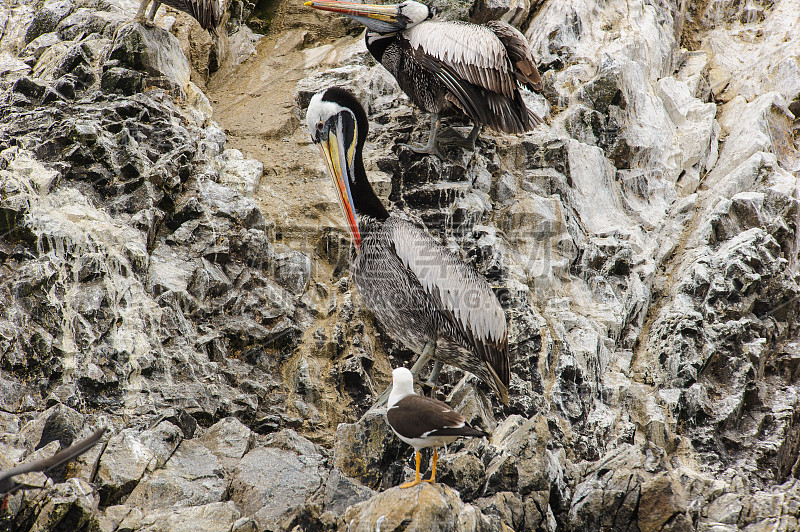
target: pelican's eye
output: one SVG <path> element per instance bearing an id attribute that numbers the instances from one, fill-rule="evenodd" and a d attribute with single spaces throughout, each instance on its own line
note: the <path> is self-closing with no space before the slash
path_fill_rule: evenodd
<path id="1" fill-rule="evenodd" d="M 324 127 L 324 122 L 322 121 L 320 121 L 316 124 L 316 128 L 318 131 L 322 131 Z"/>

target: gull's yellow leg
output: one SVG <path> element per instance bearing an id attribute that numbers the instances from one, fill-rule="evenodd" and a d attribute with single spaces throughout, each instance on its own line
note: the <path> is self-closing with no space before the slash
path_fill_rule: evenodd
<path id="1" fill-rule="evenodd" d="M 420 476 L 420 470 L 421 456 L 419 451 L 415 451 L 416 471 L 415 480 L 403 484 L 398 487 L 403 488 L 407 488 L 415 486 L 421 483 Z"/>
<path id="2" fill-rule="evenodd" d="M 434 451 L 432 469 L 432 474 L 430 479 L 426 479 L 425 481 L 431 483 L 431 484 L 435 483 L 436 469 L 438 458 L 438 449 L 435 448 Z"/>

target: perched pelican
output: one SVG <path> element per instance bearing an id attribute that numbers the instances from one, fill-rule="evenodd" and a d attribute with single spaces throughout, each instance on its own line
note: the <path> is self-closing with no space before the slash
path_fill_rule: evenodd
<path id="1" fill-rule="evenodd" d="M 203 28 L 217 36 L 217 28 L 221 23 L 224 12 L 224 0 L 142 0 L 135 20 L 143 24 L 152 24 L 157 11 L 161 4 L 163 3 L 177 10 L 187 13 L 198 21 Z M 151 2 L 150 11 L 145 15 L 147 7 Z"/>
<path id="2" fill-rule="evenodd" d="M 101 428 L 90 436 L 57 453 L 49 458 L 23 464 L 3 472 L 0 472 L 0 495 L 7 495 L 27 486 L 17 483 L 12 477 L 26 473 L 43 471 L 41 472 L 46 472 L 68 461 L 73 459 L 87 451 L 98 442 L 105 432 L 106 428 Z"/>
<path id="3" fill-rule="evenodd" d="M 431 114 L 431 129 L 427 145 L 410 147 L 416 152 L 439 155 L 436 142 L 458 144 L 472 149 L 483 124 L 494 130 L 509 133 L 521 133 L 531 130 L 543 120 L 526 107 L 519 90 L 520 84 L 532 90 L 541 90 L 541 79 L 527 41 L 519 31 L 505 22 L 494 21 L 484 25 L 432 19 L 432 11 L 424 4 L 410 0 L 398 4 L 376 5 L 327 0 L 313 0 L 304 4 L 320 10 L 341 13 L 367 26 L 366 45 L 372 56 L 396 78 L 400 87 L 418 107 Z M 467 139 L 445 139 L 437 136 L 440 123 L 439 114 L 449 104 L 453 104 L 466 114 L 475 124 Z"/>
<path id="4" fill-rule="evenodd" d="M 426 482 L 435 483 L 436 467 L 438 459 L 438 447 L 446 445 L 463 436 L 472 437 L 488 437 L 488 433 L 471 427 L 466 421 L 464 417 L 445 403 L 437 400 L 417 395 L 413 388 L 413 376 L 409 370 L 401 367 L 393 371 L 392 389 L 388 401 L 386 416 L 390 427 L 401 440 L 415 448 L 416 471 L 415 480 L 398 486 L 403 489 L 420 484 L 420 449 L 427 447 L 435 447 L 434 451 L 431 478 Z"/>
<path id="5" fill-rule="evenodd" d="M 504 311 L 485 279 L 470 266 L 444 247 L 426 231 L 403 217 L 389 214 L 373 190 L 367 178 L 362 158 L 362 152 L 368 130 L 367 116 L 362 106 L 351 93 L 339 88 L 328 88 L 312 97 L 307 112 L 307 125 L 313 141 L 320 149 L 336 188 L 353 240 L 350 265 L 351 277 L 367 306 L 388 331 L 406 346 L 421 355 L 411 371 L 415 377 L 430 358 L 437 361 L 428 384 L 433 385 L 443 361 L 473 373 L 491 386 L 504 403 L 508 404 L 509 364 L 507 329 Z M 385 402 L 385 392 L 377 404 Z"/>

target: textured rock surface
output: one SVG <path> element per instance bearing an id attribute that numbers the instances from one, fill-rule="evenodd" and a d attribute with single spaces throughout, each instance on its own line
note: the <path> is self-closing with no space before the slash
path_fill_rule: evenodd
<path id="1" fill-rule="evenodd" d="M 12 493 L 0 517 L 8 530 L 538 530 L 794 530 L 800 526 L 800 409 L 798 132 L 800 112 L 800 5 L 797 0 L 770 2 L 512 1 L 436 2 L 443 16 L 481 21 L 501 18 L 519 27 L 530 40 L 544 77 L 544 96 L 525 95 L 549 123 L 521 137 L 483 132 L 474 154 L 449 146 L 446 161 L 419 156 L 399 144 L 426 138 L 429 123 L 366 52 L 357 25 L 281 2 L 264 40 L 237 26 L 254 5 L 233 1 L 227 35 L 214 44 L 193 22 L 162 7 L 155 28 L 129 23 L 138 5 L 130 0 L 19 0 L 0 6 L 0 469 L 53 454 L 103 424 L 113 429 L 106 441 L 61 470 L 24 476 L 24 482 L 44 489 Z M 322 163 L 301 124 L 310 95 L 332 83 L 350 87 L 369 110 L 371 132 L 365 150 L 366 168 L 382 200 L 416 218 L 482 272 L 496 290 L 510 320 L 512 380 L 507 408 L 477 379 L 445 366 L 436 392 L 492 437 L 452 443 L 439 459 L 438 484 L 402 490 L 393 487 L 413 475 L 413 451 L 390 432 L 381 413 L 367 410 L 397 364 L 409 365 L 412 356 L 372 319 L 347 278 L 348 236 Z M 466 134 L 470 123 L 450 113 L 445 124 Z M 430 451 L 423 452 L 423 471 L 429 475 Z"/>

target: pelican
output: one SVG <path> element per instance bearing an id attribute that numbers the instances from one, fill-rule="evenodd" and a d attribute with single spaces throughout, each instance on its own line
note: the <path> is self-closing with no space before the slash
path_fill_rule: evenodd
<path id="1" fill-rule="evenodd" d="M 388 401 L 386 416 L 388 424 L 400 439 L 415 448 L 416 473 L 415 480 L 399 485 L 400 489 L 420 485 L 420 449 L 427 447 L 434 447 L 431 478 L 424 481 L 434 484 L 438 459 L 438 447 L 447 445 L 460 437 L 489 437 L 488 433 L 471 427 L 462 415 L 443 402 L 415 394 L 413 387 L 413 376 L 408 369 L 401 367 L 393 370 L 392 388 Z"/>
<path id="2" fill-rule="evenodd" d="M 406 346 L 421 355 L 410 371 L 415 377 L 430 359 L 436 361 L 428 383 L 433 387 L 443 361 L 474 374 L 489 385 L 508 405 L 509 363 L 507 326 L 503 309 L 485 279 L 456 255 L 445 248 L 426 231 L 400 215 L 388 213 L 368 182 L 362 158 L 363 148 L 368 132 L 367 116 L 361 104 L 346 90 L 333 87 L 313 95 L 307 111 L 307 126 L 313 141 L 320 149 L 337 192 L 353 241 L 350 259 L 351 277 L 368 308 L 390 333 Z M 379 399 L 378 404 L 384 404 L 388 390 Z"/>
<path id="3" fill-rule="evenodd" d="M 198 21 L 203 28 L 217 36 L 217 28 L 221 23 L 224 12 L 224 0 L 163 0 L 141 0 L 140 7 L 136 16 L 135 20 L 143 24 L 152 24 L 157 11 L 161 4 L 163 3 L 177 10 L 187 13 Z M 148 5 L 150 3 L 150 10 L 146 13 Z"/>
<path id="4" fill-rule="evenodd" d="M 526 106 L 519 91 L 520 85 L 532 90 L 542 90 L 541 79 L 527 41 L 519 31 L 505 22 L 493 21 L 485 25 L 434 19 L 430 7 L 412 0 L 386 5 L 363 4 L 330 0 L 313 0 L 304 4 L 320 10 L 341 13 L 367 26 L 365 36 L 367 49 L 396 79 L 400 87 L 419 108 L 431 114 L 430 136 L 425 146 L 408 146 L 418 153 L 435 154 L 441 158 L 436 143 L 461 145 L 472 150 L 483 125 L 500 132 L 519 134 L 531 130 L 543 120 Z M 474 126 L 467 139 L 437 137 L 440 124 L 439 113 L 449 104 L 456 106 L 473 121 Z"/>

